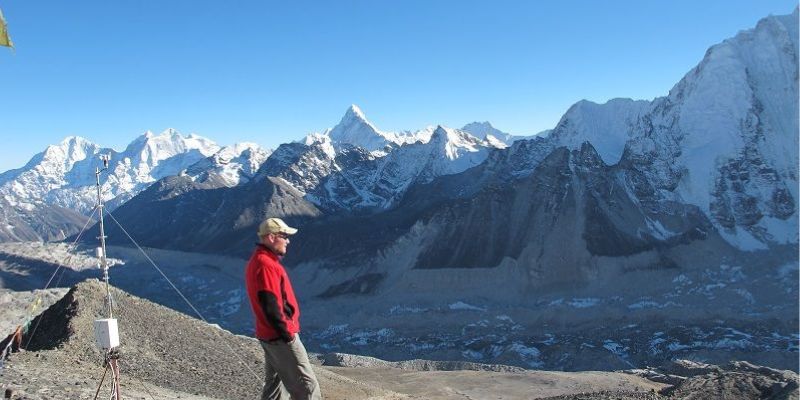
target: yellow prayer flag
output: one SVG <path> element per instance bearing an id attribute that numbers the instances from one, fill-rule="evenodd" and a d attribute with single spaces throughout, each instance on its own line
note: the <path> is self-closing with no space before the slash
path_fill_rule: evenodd
<path id="1" fill-rule="evenodd" d="M 0 11 L 0 45 L 13 48 L 14 46 L 8 34 L 6 22 L 4 18 L 1 9 Z"/>

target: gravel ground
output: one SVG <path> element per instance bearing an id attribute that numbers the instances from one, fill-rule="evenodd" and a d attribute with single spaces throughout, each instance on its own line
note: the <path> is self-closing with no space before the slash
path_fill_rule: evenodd
<path id="1" fill-rule="evenodd" d="M 541 400 L 663 400 L 670 399 L 657 393 L 646 392 L 614 391 L 599 391 L 601 392 L 570 395 L 565 395 L 545 398 Z"/>
<path id="2" fill-rule="evenodd" d="M 0 336 L 5 336 L 13 332 L 17 326 L 24 324 L 36 315 L 63 297 L 67 292 L 68 288 L 53 288 L 55 289 L 24 291 L 19 292 L 7 289 L 0 289 L 0 308 L 2 311 L 2 316 L 0 316 Z"/>

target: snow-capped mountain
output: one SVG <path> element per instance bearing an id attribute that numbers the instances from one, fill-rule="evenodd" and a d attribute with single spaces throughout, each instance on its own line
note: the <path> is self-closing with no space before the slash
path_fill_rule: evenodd
<path id="1" fill-rule="evenodd" d="M 210 140 L 194 135 L 184 136 L 171 128 L 158 135 L 148 132 L 137 138 L 121 152 L 99 146 L 79 137 L 68 137 L 60 144 L 51 146 L 35 156 L 22 168 L 0 174 L 0 195 L 12 209 L 4 210 L 7 220 L 15 215 L 34 227 L 27 232 L 42 232 L 35 236 L 17 237 L 13 232 L 7 239 L 44 240 L 60 239 L 76 231 L 80 226 L 62 227 L 53 233 L 49 220 L 51 213 L 42 211 L 55 208 L 69 214 L 71 219 L 84 221 L 91 214 L 96 202 L 95 169 L 103 167 L 99 155 L 110 155 L 109 173 L 101 175 L 102 196 L 109 209 L 113 209 L 159 179 L 176 174 L 191 165 L 215 153 L 220 148 Z M 15 230 L 23 230 L 18 225 Z"/>
<path id="2" fill-rule="evenodd" d="M 115 213 L 131 233 L 148 245 L 165 246 L 175 245 L 202 251 L 235 251 L 239 247 L 225 240 L 230 240 L 249 246 L 252 241 L 250 230 L 266 215 L 278 215 L 301 224 L 324 215 L 376 213 L 391 208 L 402 199 L 406 190 L 416 184 L 426 183 L 443 175 L 457 174 L 481 163 L 496 148 L 464 131 L 439 126 L 418 131 L 416 140 L 410 143 L 387 142 L 381 150 L 370 150 L 362 144 L 382 142 L 387 136 L 380 134 L 357 107 L 351 107 L 337 128 L 325 132 L 308 135 L 304 140 L 281 145 L 268 156 L 253 177 L 227 189 L 209 182 L 205 177 L 215 164 L 213 156 L 190 167 L 180 176 L 164 179 L 118 209 Z M 187 231 L 164 230 L 152 231 L 155 226 L 141 215 L 173 222 L 170 226 Z M 217 210 L 215 215 L 206 215 L 192 211 L 192 207 Z M 348 126 L 361 133 L 357 135 L 344 130 L 342 126 Z M 335 132 L 339 140 L 333 140 L 329 132 Z M 201 232 L 208 240 L 194 237 Z M 222 188 L 217 191 L 203 190 L 210 187 Z M 222 235 L 228 239 L 221 240 L 215 235 Z M 215 208 L 225 203 L 224 210 Z M 399 136 L 409 137 L 413 135 L 405 133 Z"/>
<path id="3" fill-rule="evenodd" d="M 428 182 L 439 176 L 458 173 L 483 162 L 491 150 L 506 147 L 504 143 L 482 140 L 465 131 L 439 126 L 426 128 L 413 132 L 392 133 L 378 130 L 354 104 L 346 112 L 340 123 L 326 132 L 307 135 L 303 141 L 279 148 L 262 174 L 280 177 L 304 194 L 309 201 L 329 211 L 357 211 L 363 209 L 384 209 L 392 206 L 412 183 Z"/>
<path id="4" fill-rule="evenodd" d="M 72 136 L 63 140 L 60 144 L 48 146 L 43 152 L 36 155 L 23 167 L 0 174 L 0 189 L 6 200 L 25 208 L 34 207 L 36 203 L 41 203 L 50 191 L 69 185 L 79 186 L 88 185 L 93 177 L 94 165 L 84 161 L 104 150 L 111 152 L 109 149 L 102 149 L 98 146 L 80 137 Z"/>
<path id="5" fill-rule="evenodd" d="M 710 48 L 702 61 L 674 86 L 669 95 L 650 102 L 616 98 L 604 104 L 581 101 L 572 106 L 549 135 L 554 145 L 577 150 L 586 142 L 591 143 L 605 163 L 626 162 L 644 173 L 663 199 L 697 205 L 729 242 L 742 249 L 766 248 L 767 243 L 797 243 L 798 87 L 797 10 L 790 16 L 770 16 L 760 21 L 754 29 L 743 31 L 734 37 Z"/>
<path id="6" fill-rule="evenodd" d="M 212 185 L 216 187 L 233 187 L 247 182 L 254 177 L 260 167 L 273 151 L 266 150 L 254 143 L 244 142 L 224 147 L 209 157 L 189 166 L 183 173 L 189 176 L 195 181 Z"/>
<path id="7" fill-rule="evenodd" d="M 503 148 L 507 147 L 516 141 L 525 138 L 525 136 L 518 136 L 507 133 L 495 128 L 487 121 L 482 122 L 474 122 L 467 124 L 461 130 L 469 133 L 472 135 L 489 143 L 494 147 Z"/>
<path id="8" fill-rule="evenodd" d="M 400 146 L 381 156 L 364 151 L 359 147 L 344 149 L 337 154 L 335 165 L 335 172 L 327 176 L 309 194 L 308 198 L 314 203 L 330 210 L 388 209 L 404 196 L 407 189 L 413 184 L 429 182 L 439 176 L 455 174 L 477 165 L 484 161 L 491 150 L 497 148 L 463 131 L 439 126 L 434 129 L 426 142 L 420 141 Z"/>
<path id="9" fill-rule="evenodd" d="M 552 131 L 528 139 L 505 142 L 515 139 L 485 123 L 473 123 L 460 130 L 440 126 L 398 133 L 382 131 L 372 124 L 355 104 L 349 108 L 336 127 L 281 146 L 262 162 L 266 154 L 256 150 L 226 149 L 212 156 L 218 148 L 201 151 L 198 143 L 181 148 L 194 159 L 185 163 L 179 159 L 148 165 L 148 161 L 166 157 L 152 155 L 169 148 L 149 134 L 137 140 L 122 154 L 112 154 L 112 182 L 106 195 L 115 206 L 157 178 L 176 174 L 187 167 L 185 174 L 194 181 L 219 187 L 265 182 L 274 177 L 326 214 L 380 212 L 397 206 L 411 189 L 434 182 L 450 189 L 427 194 L 430 199 L 453 195 L 461 198 L 480 192 L 485 185 L 508 185 L 533 173 L 539 164 L 560 147 L 582 153 L 587 142 L 605 166 L 618 166 L 620 173 L 608 183 L 627 192 L 636 206 L 669 213 L 684 206 L 696 206 L 728 242 L 744 251 L 797 242 L 798 89 L 797 10 L 792 15 L 764 18 L 757 26 L 709 49 L 704 59 L 665 96 L 651 101 L 615 99 L 601 105 L 581 100 L 570 108 Z M 8 183 L 38 180 L 37 195 L 6 196 L 7 203 L 25 205 L 20 199 L 48 198 L 53 205 L 76 208 L 76 196 L 64 181 L 82 176 L 84 186 L 91 183 L 91 174 L 98 161 L 80 161 L 101 150 L 76 139 L 35 157 L 25 168 L 0 175 L 1 193 L 10 193 L 26 186 Z M 652 218 L 637 235 L 667 238 L 677 235 Z M 55 178 L 28 172 L 41 163 L 40 170 L 54 171 Z"/>
<path id="10" fill-rule="evenodd" d="M 623 257 L 618 261 L 632 268 L 674 263 L 667 249 L 690 245 L 734 259 L 749 251 L 770 251 L 760 256 L 765 268 L 786 260 L 788 248 L 797 243 L 798 87 L 797 9 L 791 16 L 766 17 L 754 28 L 711 48 L 702 61 L 665 96 L 651 102 L 616 99 L 602 105 L 583 101 L 572 106 L 550 134 L 516 142 L 509 148 L 492 152 L 483 164 L 459 174 L 447 175 L 411 188 L 400 206 L 385 217 L 372 216 L 369 221 L 377 226 L 364 237 L 357 226 L 341 235 L 353 240 L 338 244 L 349 253 L 363 252 L 362 273 L 392 273 L 370 265 L 393 264 L 380 254 L 403 254 L 411 268 L 460 267 L 494 267 L 510 260 L 529 266 L 538 277 L 578 265 L 597 265 L 596 257 Z M 311 248 L 298 262 L 323 259 L 339 260 L 336 247 Z M 330 229 L 315 226 L 309 236 L 330 234 Z M 592 276 L 596 271 L 588 269 L 564 276 Z M 469 244 L 477 241 L 484 244 L 478 255 Z M 335 226 L 341 232 L 346 225 L 338 219 Z M 374 238 L 385 237 L 379 245 Z"/>
<path id="11" fill-rule="evenodd" d="M 580 149 L 584 141 L 592 144 L 606 163 L 613 164 L 619 161 L 625 148 L 626 142 L 641 131 L 638 123 L 643 114 L 649 110 L 650 102 L 641 100 L 637 101 L 629 99 L 614 99 L 602 104 L 598 104 L 584 100 L 578 102 L 569 108 L 551 133 L 557 143 L 570 149 Z"/>
<path id="12" fill-rule="evenodd" d="M 426 183 L 439 176 L 455 174 L 482 163 L 492 149 L 499 148 L 477 138 L 464 131 L 441 126 L 437 126 L 427 143 L 418 143 L 399 148 L 383 160 L 379 168 L 381 172 L 380 180 L 391 182 L 409 184 L 413 181 L 420 183 Z"/>
<path id="13" fill-rule="evenodd" d="M 185 137 L 173 129 L 168 129 L 157 136 L 149 131 L 136 139 L 121 153 L 113 155 L 109 167 L 111 171 L 104 186 L 108 188 L 111 206 L 115 207 L 133 196 L 154 182 L 166 176 L 176 175 L 189 166 L 217 152 L 220 147 L 210 140 L 196 135 L 191 134 Z M 83 203 L 81 208 L 86 209 L 87 203 Z"/>
<path id="14" fill-rule="evenodd" d="M 387 146 L 414 143 L 418 141 L 427 141 L 428 137 L 424 135 L 429 131 L 425 130 L 417 132 L 404 132 L 400 133 L 381 131 L 370 122 L 366 118 L 364 114 L 359 107 L 355 105 L 351 105 L 339 123 L 333 128 L 325 132 L 324 135 L 328 136 L 334 146 L 345 145 L 360 147 L 368 151 L 383 151 Z"/>
<path id="15" fill-rule="evenodd" d="M 573 198 L 570 212 L 582 213 L 582 218 L 567 221 L 587 221 L 586 214 L 602 219 L 593 225 L 615 231 L 629 253 L 717 235 L 740 250 L 755 250 L 797 241 L 797 40 L 797 11 L 790 17 L 767 17 L 754 28 L 711 48 L 702 61 L 665 96 L 651 101 L 615 99 L 601 105 L 581 100 L 569 109 L 552 131 L 500 148 L 463 130 L 441 127 L 427 128 L 416 133 L 391 134 L 377 129 L 357 106 L 351 106 L 334 129 L 306 137 L 305 141 L 281 145 L 264 163 L 252 181 L 267 184 L 274 177 L 341 225 L 341 215 L 376 215 L 389 210 L 393 221 L 403 221 L 387 237 L 370 236 L 370 253 L 391 244 L 423 214 L 428 220 L 450 201 L 466 201 L 475 195 L 501 196 L 520 196 L 530 202 L 534 194 L 522 194 L 513 187 L 533 175 L 543 161 L 566 148 L 552 173 L 581 180 L 569 184 L 590 191 L 546 199 L 554 209 L 562 209 L 560 202 Z M 589 239 L 602 232 L 575 225 L 570 234 L 583 237 L 587 260 L 611 244 L 593 245 Z M 484 215 L 486 230 L 506 217 L 496 214 L 490 218 L 477 210 L 473 216 Z M 520 256 L 506 245 L 492 261 Z M 628 204 L 630 216 L 625 219 L 614 213 L 619 204 Z M 615 193 L 598 192 L 599 181 Z M 539 236 L 520 233 L 518 239 L 531 240 Z M 307 253 L 323 258 L 327 248 Z M 495 213 L 512 212 L 515 207 L 500 207 Z M 400 141 L 399 137 L 415 137 L 412 143 Z M 456 221 L 448 221 L 449 229 L 462 225 Z M 458 240 L 455 232 L 441 240 Z M 538 190 L 545 193 L 553 190 L 549 186 Z M 472 124 L 469 129 L 489 128 Z M 451 209 L 446 215 L 461 215 Z"/>
<path id="16" fill-rule="evenodd" d="M 714 224 L 730 242 L 743 249 L 765 248 L 765 243 L 797 243 L 798 89 L 798 10 L 788 16 L 772 16 L 762 19 L 754 29 L 743 31 L 734 37 L 710 48 L 701 63 L 687 74 L 670 92 L 669 96 L 655 100 L 637 124 L 639 135 L 628 143 L 626 150 L 635 165 L 647 171 L 648 177 L 663 194 L 697 206 L 711 217 Z"/>

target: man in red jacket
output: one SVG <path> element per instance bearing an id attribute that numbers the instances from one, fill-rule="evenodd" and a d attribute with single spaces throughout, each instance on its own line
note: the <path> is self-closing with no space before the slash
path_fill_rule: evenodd
<path id="1" fill-rule="evenodd" d="M 266 375 L 261 400 L 267 400 L 300 399 L 320 399 L 320 389 L 305 349 L 298 336 L 300 310 L 288 276 L 279 259 L 286 254 L 290 235 L 296 234 L 297 229 L 290 227 L 279 218 L 268 218 L 259 225 L 258 235 L 260 240 L 246 267 L 245 277 L 247 292 L 255 318 L 256 334 L 264 350 Z"/>

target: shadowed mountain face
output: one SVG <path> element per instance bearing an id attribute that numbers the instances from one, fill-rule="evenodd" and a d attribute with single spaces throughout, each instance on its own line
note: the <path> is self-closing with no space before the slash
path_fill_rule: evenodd
<path id="1" fill-rule="evenodd" d="M 71 209 L 55 205 L 43 204 L 35 210 L 15 210 L 5 198 L 0 198 L 0 211 L 4 224 L 0 224 L 0 242 L 9 241 L 35 241 L 39 240 L 58 241 L 77 233 L 80 228 L 86 224 L 88 218 Z"/>
<path id="2" fill-rule="evenodd" d="M 653 191 L 635 170 L 606 166 L 589 143 L 579 150 L 570 152 L 563 148 L 555 150 L 539 165 L 531 176 L 510 183 L 504 187 L 490 187 L 468 200 L 460 200 L 437 212 L 431 223 L 441 227 L 432 243 L 459 243 L 459 246 L 429 246 L 417 263 L 418 268 L 486 267 L 498 265 L 505 256 L 519 260 L 523 256 L 532 263 L 553 265 L 557 255 L 569 255 L 563 266 L 585 264 L 574 258 L 583 253 L 585 258 L 592 256 L 625 256 L 705 238 L 712 226 L 696 207 L 667 201 L 653 196 Z M 669 236 L 654 237 L 653 225 L 663 226 Z M 645 187 L 635 187 L 636 182 Z"/>
<path id="3" fill-rule="evenodd" d="M 141 245 L 153 247 L 169 247 L 202 252 L 243 254 L 257 239 L 255 234 L 258 224 L 268 215 L 280 215 L 295 225 L 320 213 L 315 206 L 303 199 L 297 191 L 277 178 L 256 179 L 244 185 L 231 188 L 215 188 L 196 183 L 184 176 L 175 176 L 159 181 L 113 213 L 115 219 L 120 221 L 125 230 Z M 111 243 L 130 244 L 126 235 L 113 220 L 108 220 L 106 226 Z"/>

